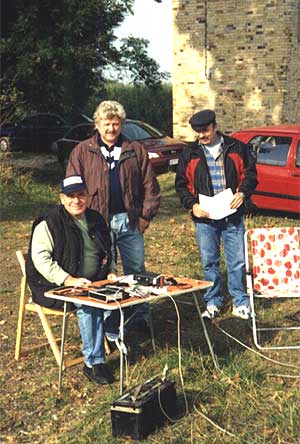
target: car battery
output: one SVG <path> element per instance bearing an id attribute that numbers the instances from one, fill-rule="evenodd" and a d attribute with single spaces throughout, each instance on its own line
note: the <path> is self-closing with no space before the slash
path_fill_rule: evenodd
<path id="1" fill-rule="evenodd" d="M 177 412 L 175 382 L 164 381 L 158 376 L 147 381 L 143 384 L 132 388 L 120 397 L 112 402 L 111 407 L 112 434 L 114 437 L 121 436 L 127 436 L 135 440 L 142 439 L 164 424 L 165 421 L 174 419 Z"/>

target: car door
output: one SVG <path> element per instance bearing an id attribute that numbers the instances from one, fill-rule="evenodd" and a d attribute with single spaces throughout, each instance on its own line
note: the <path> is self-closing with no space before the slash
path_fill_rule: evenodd
<path id="1" fill-rule="evenodd" d="M 15 132 L 16 134 L 16 142 L 17 146 L 28 151 L 36 151 L 37 147 L 36 140 L 36 129 L 38 125 L 38 116 L 27 116 L 17 124 Z"/>
<path id="2" fill-rule="evenodd" d="M 67 128 L 66 123 L 60 116 L 53 114 L 40 114 L 39 119 L 38 126 L 36 130 L 36 136 L 39 142 L 41 152 L 42 151 L 50 151 L 50 147 L 52 142 L 56 140 L 63 135 Z"/>
<path id="3" fill-rule="evenodd" d="M 295 137 L 295 148 L 290 159 L 291 161 L 291 166 L 290 173 L 291 179 L 289 182 L 289 187 L 288 191 L 295 201 L 291 208 L 295 208 L 300 217 L 300 135 Z"/>
<path id="4" fill-rule="evenodd" d="M 258 185 L 252 198 L 253 202 L 260 208 L 292 212 L 300 212 L 299 191 L 299 165 L 296 164 L 296 149 L 299 144 L 299 138 L 292 134 L 261 133 L 251 137 L 246 141 L 255 147 L 257 154 L 257 161 Z"/>
<path id="5" fill-rule="evenodd" d="M 81 124 L 72 128 L 66 133 L 64 137 L 57 141 L 57 156 L 59 161 L 65 169 L 67 165 L 68 161 L 71 152 L 78 143 L 91 137 L 93 133 L 94 129 L 94 124 Z"/>

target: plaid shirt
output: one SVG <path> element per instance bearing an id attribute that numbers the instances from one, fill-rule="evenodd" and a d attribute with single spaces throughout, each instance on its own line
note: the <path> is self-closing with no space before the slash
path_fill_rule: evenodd
<path id="1" fill-rule="evenodd" d="M 219 152 L 216 160 L 207 148 L 203 145 L 202 145 L 204 153 L 206 157 L 208 167 L 210 172 L 214 194 L 215 195 L 222 191 L 226 190 L 226 181 L 224 167 L 224 155 L 222 145 L 220 145 Z"/>

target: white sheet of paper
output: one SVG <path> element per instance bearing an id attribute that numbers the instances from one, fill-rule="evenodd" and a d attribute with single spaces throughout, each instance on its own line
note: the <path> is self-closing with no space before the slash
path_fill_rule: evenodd
<path id="1" fill-rule="evenodd" d="M 233 199 L 233 195 L 232 190 L 229 188 L 215 195 L 210 197 L 205 195 L 199 194 L 199 202 L 201 209 L 209 213 L 209 218 L 216 220 L 221 219 L 236 212 L 238 210 L 230 208 L 230 203 Z"/>

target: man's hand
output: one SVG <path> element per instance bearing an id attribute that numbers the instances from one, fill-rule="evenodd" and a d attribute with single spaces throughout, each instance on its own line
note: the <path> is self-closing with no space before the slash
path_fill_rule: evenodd
<path id="1" fill-rule="evenodd" d="M 138 227 L 141 233 L 144 234 L 145 230 L 149 227 L 150 223 L 151 222 L 140 217 L 138 221 Z"/>
<path id="2" fill-rule="evenodd" d="M 200 205 L 197 203 L 193 205 L 192 210 L 193 215 L 198 218 L 207 218 L 209 217 L 209 213 L 201 209 Z"/>
<path id="3" fill-rule="evenodd" d="M 232 200 L 230 204 L 230 208 L 235 209 L 239 208 L 242 204 L 243 204 L 245 196 L 244 193 L 240 192 L 236 192 L 238 193 L 235 193 Z"/>
<path id="4" fill-rule="evenodd" d="M 85 287 L 91 284 L 91 281 L 85 278 L 81 277 L 74 277 L 70 275 L 65 279 L 64 284 L 66 286 L 81 287 Z"/>
<path id="5" fill-rule="evenodd" d="M 118 278 L 117 274 L 113 272 L 112 272 L 108 274 L 107 277 L 108 280 L 116 281 Z"/>

